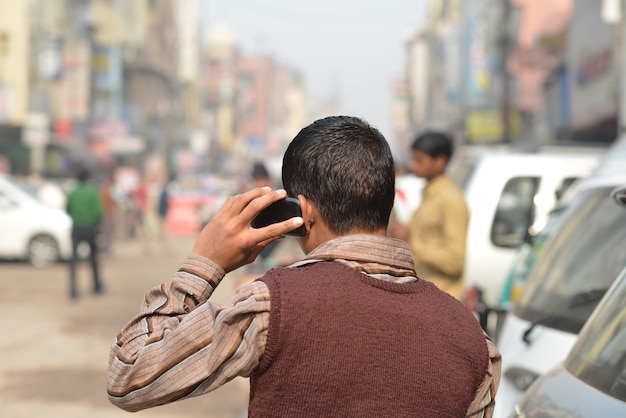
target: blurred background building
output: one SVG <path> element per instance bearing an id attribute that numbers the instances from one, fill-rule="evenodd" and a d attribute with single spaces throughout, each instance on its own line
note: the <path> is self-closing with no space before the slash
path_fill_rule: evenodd
<path id="1" fill-rule="evenodd" d="M 406 68 L 405 83 L 398 101 L 405 100 L 409 121 L 399 121 L 398 140 L 406 143 L 414 132 L 426 127 L 452 131 L 460 141 L 470 143 L 516 143 L 531 144 L 575 142 L 610 143 L 617 137 L 623 48 L 620 12 L 622 1 L 614 0 L 430 0 L 427 25 L 415 30 L 406 43 Z"/>
<path id="2" fill-rule="evenodd" d="M 320 116 L 342 112 L 338 97 L 326 103 L 314 103 L 306 92 L 306 81 L 299 72 L 266 53 L 243 54 L 238 46 L 236 35 L 224 24 L 200 27 L 199 0 L 0 0 L 0 155 L 0 170 L 19 175 L 38 174 L 52 178 L 67 177 L 77 163 L 102 171 L 116 170 L 130 178 L 149 173 L 162 179 L 194 173 L 246 172 L 251 161 L 278 158 L 290 139 L 305 125 Z M 533 144 L 576 142 L 611 143 L 618 134 L 623 53 L 622 0 L 429 0 L 426 23 L 413 29 L 406 42 L 405 72 L 387 83 L 393 100 L 388 117 L 393 121 L 392 148 L 400 160 L 416 132 L 427 128 L 448 129 L 460 142 Z"/>
<path id="3" fill-rule="evenodd" d="M 200 169 L 208 170 L 235 169 L 262 155 L 281 152 L 285 144 L 308 119 L 304 86 L 297 72 L 277 62 L 270 56 L 246 56 L 239 53 L 235 38 L 226 27 L 199 28 L 198 0 L 135 0 L 131 1 L 93 0 L 0 0 L 3 12 L 0 17 L 0 149 L 2 170 L 22 175 L 35 173 L 50 177 L 66 177 L 77 163 L 102 171 L 131 168 L 163 178 Z"/>

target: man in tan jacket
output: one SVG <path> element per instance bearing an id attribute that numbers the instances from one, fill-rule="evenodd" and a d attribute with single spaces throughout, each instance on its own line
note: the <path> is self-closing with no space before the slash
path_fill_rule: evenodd
<path id="1" fill-rule="evenodd" d="M 407 228 L 394 223 L 389 230 L 390 235 L 407 240 L 410 246 L 415 260 L 416 270 L 419 276 L 432 282 L 459 300 L 463 297 L 463 284 L 462 280 L 465 257 L 466 240 L 469 218 L 469 211 L 462 192 L 445 172 L 446 167 L 453 153 L 453 140 L 442 132 L 428 131 L 418 135 L 411 146 L 412 152 L 410 167 L 413 172 L 427 181 L 420 205 L 413 215 Z"/>

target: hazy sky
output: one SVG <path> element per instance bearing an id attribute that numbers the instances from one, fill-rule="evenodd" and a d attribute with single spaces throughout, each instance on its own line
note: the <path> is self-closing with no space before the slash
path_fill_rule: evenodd
<path id="1" fill-rule="evenodd" d="M 362 117 L 381 130 L 391 140 L 391 90 L 394 78 L 403 73 L 405 62 L 405 41 L 410 33 L 421 26 L 425 20 L 425 6 L 428 0 L 394 0 L 378 1 L 356 0 L 321 0 L 302 2 L 283 0 L 199 0 L 203 33 L 216 23 L 226 23 L 230 26 L 239 46 L 244 53 L 268 53 L 278 61 L 298 71 L 303 75 L 309 97 L 327 101 L 333 94 L 339 97 L 342 113 Z"/>

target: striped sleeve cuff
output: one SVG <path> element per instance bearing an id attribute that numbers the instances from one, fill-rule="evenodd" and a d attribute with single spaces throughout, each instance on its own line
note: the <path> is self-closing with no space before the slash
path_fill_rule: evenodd
<path id="1" fill-rule="evenodd" d="M 217 287 L 226 274 L 223 268 L 208 258 L 195 254 L 190 254 L 182 263 L 178 270 L 179 273 L 186 273 L 206 281 L 214 289 Z"/>

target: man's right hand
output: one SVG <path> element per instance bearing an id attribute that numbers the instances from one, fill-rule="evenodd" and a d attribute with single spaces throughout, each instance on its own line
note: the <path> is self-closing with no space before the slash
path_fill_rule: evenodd
<path id="1" fill-rule="evenodd" d="M 208 258 L 223 268 L 226 273 L 253 262 L 262 249 L 271 242 L 284 237 L 286 233 L 302 225 L 304 220 L 300 217 L 295 217 L 285 221 L 257 229 L 250 226 L 252 220 L 265 208 L 274 202 L 286 197 L 286 191 L 282 189 L 273 191 L 268 187 L 254 189 L 229 198 L 203 229 L 197 239 L 192 251 L 194 253 Z"/>

